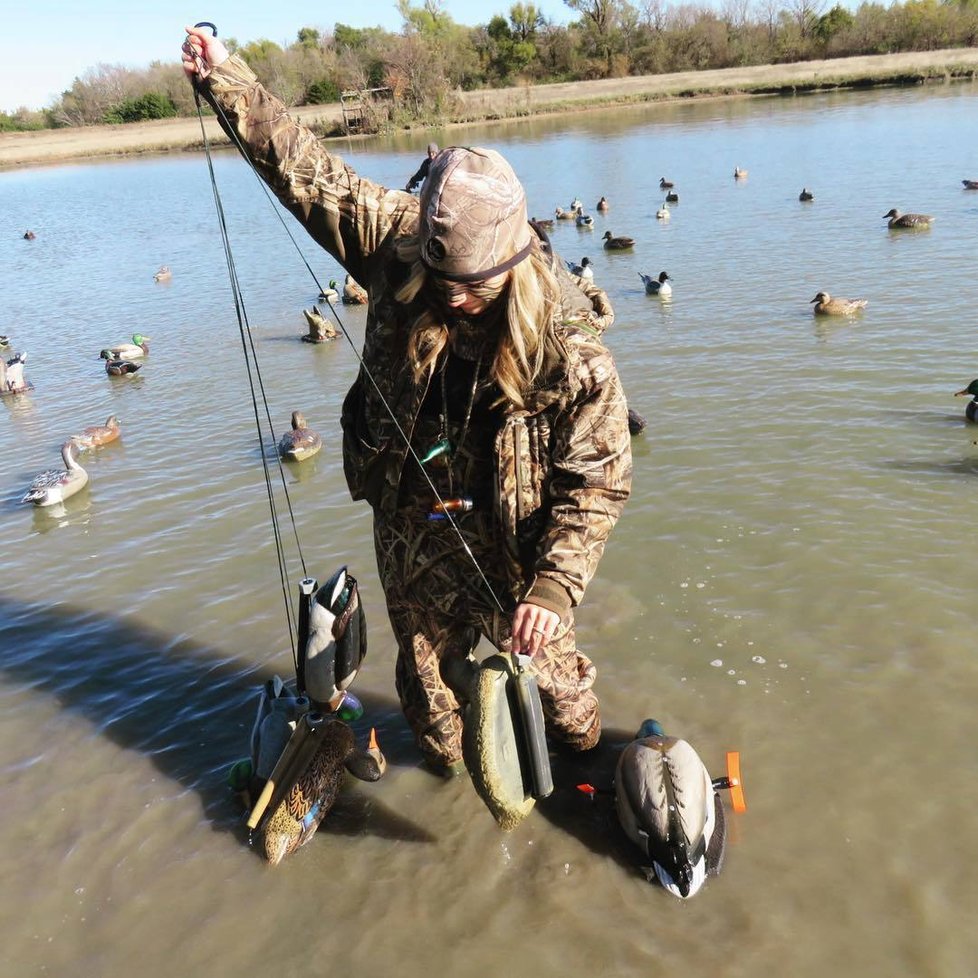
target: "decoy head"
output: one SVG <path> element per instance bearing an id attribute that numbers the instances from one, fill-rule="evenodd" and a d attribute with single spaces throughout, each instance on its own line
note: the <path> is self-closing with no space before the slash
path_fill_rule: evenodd
<path id="1" fill-rule="evenodd" d="M 823 291 L 819 291 L 813 298 L 809 304 L 822 303 L 828 302 L 831 298 L 829 294 Z"/>
<path id="2" fill-rule="evenodd" d="M 895 208 L 891 208 L 887 213 L 882 216 L 882 219 L 897 219 L 900 215 L 900 211 Z"/>
<path id="3" fill-rule="evenodd" d="M 307 423 L 303 414 L 299 411 L 293 411 L 291 415 L 291 425 L 294 430 L 299 430 L 307 427 Z"/>
<path id="4" fill-rule="evenodd" d="M 637 733 L 635 739 L 643 739 L 655 736 L 665 736 L 664 730 L 660 723 L 655 719 L 647 718 L 642 723 Z"/>
<path id="5" fill-rule="evenodd" d="M 978 379 L 971 382 L 965 389 L 957 392 L 955 396 L 967 396 L 978 397 Z"/>
<path id="6" fill-rule="evenodd" d="M 140 346 L 152 338 L 141 334 L 137 333 L 132 335 L 132 339 L 134 344 Z"/>
<path id="7" fill-rule="evenodd" d="M 658 282 L 663 283 L 671 278 L 666 271 L 662 271 L 658 278 Z"/>

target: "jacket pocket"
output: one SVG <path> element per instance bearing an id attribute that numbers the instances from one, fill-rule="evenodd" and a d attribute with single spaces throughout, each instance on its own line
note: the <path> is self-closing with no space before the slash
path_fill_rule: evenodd
<path id="1" fill-rule="evenodd" d="M 341 425 L 343 433 L 343 458 L 344 474 L 353 500 L 365 499 L 374 507 L 379 506 L 383 487 L 383 460 L 381 450 L 375 443 L 367 425 L 366 393 L 362 378 L 358 376 L 345 397 L 341 412 Z"/>
<path id="2" fill-rule="evenodd" d="M 529 517 L 540 508 L 544 501 L 545 485 L 550 468 L 549 426 L 541 416 L 530 417 L 512 416 L 505 422 L 499 445 L 498 502 L 501 519 L 506 530 L 511 534 L 516 534 L 517 524 Z"/>

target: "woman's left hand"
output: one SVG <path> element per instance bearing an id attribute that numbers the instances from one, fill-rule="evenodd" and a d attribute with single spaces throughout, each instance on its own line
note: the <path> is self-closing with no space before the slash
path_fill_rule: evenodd
<path id="1" fill-rule="evenodd" d="M 554 612 L 539 605 L 528 603 L 520 603 L 515 611 L 512 626 L 512 643 L 511 650 L 513 654 L 527 654 L 532 656 L 549 642 L 560 624 L 560 617 Z"/>

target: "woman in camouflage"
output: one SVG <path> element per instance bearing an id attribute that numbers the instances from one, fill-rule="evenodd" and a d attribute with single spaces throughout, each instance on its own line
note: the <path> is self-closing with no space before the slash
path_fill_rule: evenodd
<path id="1" fill-rule="evenodd" d="M 630 490 L 631 464 L 626 402 L 612 358 L 600 339 L 614 315 L 603 291 L 570 275 L 541 232 L 528 222 L 524 192 L 508 163 L 492 150 L 452 147 L 436 155 L 418 197 L 368 181 L 323 148 L 316 136 L 289 116 L 283 104 L 263 88 L 245 63 L 204 30 L 188 29 L 183 64 L 268 185 L 315 239 L 367 289 L 369 300 L 362 367 L 343 405 L 344 469 L 353 499 L 366 499 L 373 508 L 376 556 L 398 649 L 395 686 L 419 748 L 432 766 L 450 773 L 461 769 L 461 664 L 484 634 L 496 647 L 531 654 L 550 737 L 581 751 L 595 746 L 601 733 L 593 665 L 575 644 L 574 614 Z M 439 499 L 445 501 L 464 539 L 445 517 Z"/>

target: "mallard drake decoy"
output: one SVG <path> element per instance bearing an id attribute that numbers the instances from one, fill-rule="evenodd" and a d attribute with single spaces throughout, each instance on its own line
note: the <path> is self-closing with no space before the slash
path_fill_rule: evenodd
<path id="1" fill-rule="evenodd" d="M 613 236 L 611 231 L 606 231 L 603 236 L 604 246 L 605 250 L 626 250 L 632 248 L 635 243 L 633 238 L 625 236 Z"/>
<path id="2" fill-rule="evenodd" d="M 531 217 L 529 222 L 545 230 L 551 230 L 554 226 L 554 219 L 540 219 L 535 217 Z"/>
<path id="3" fill-rule="evenodd" d="M 313 343 L 322 343 L 333 339 L 339 335 L 337 330 L 329 323 L 315 305 L 311 310 L 303 310 L 303 314 L 309 326 L 309 331 L 301 337 L 303 341 Z"/>
<path id="4" fill-rule="evenodd" d="M 322 447 L 322 440 L 319 434 L 309 428 L 303 414 L 298 411 L 294 411 L 291 416 L 292 430 L 284 434 L 279 441 L 278 448 L 281 458 L 292 461 L 302 461 L 309 458 L 319 452 Z"/>
<path id="5" fill-rule="evenodd" d="M 555 220 L 573 220 L 576 216 L 576 212 L 573 210 L 562 210 L 559 206 L 555 208 Z"/>
<path id="6" fill-rule="evenodd" d="M 665 203 L 679 203 L 679 196 L 678 192 L 674 191 L 668 191 L 665 198 Z"/>
<path id="7" fill-rule="evenodd" d="M 172 277 L 172 273 L 168 265 L 162 265 L 153 277 L 155 282 L 169 281 Z"/>
<path id="8" fill-rule="evenodd" d="M 967 179 L 963 179 L 962 182 L 964 189 L 971 190 L 978 190 L 978 180 Z"/>
<path id="9" fill-rule="evenodd" d="M 323 289 L 319 294 L 318 301 L 323 302 L 335 303 L 339 299 L 340 295 L 336 281 L 331 279 L 327 288 Z"/>
<path id="10" fill-rule="evenodd" d="M 956 392 L 955 397 L 966 396 L 971 396 L 972 400 L 967 403 L 965 410 L 965 415 L 968 421 L 978 423 L 978 378 L 969 384 L 965 389 Z"/>
<path id="11" fill-rule="evenodd" d="M 883 215 L 883 219 L 888 219 L 888 228 L 893 229 L 925 229 L 930 227 L 934 219 L 931 215 L 914 213 L 902 214 L 897 208 L 893 208 Z"/>
<path id="12" fill-rule="evenodd" d="M 95 425 L 86 427 L 79 435 L 72 436 L 70 440 L 77 450 L 81 451 L 102 446 L 116 440 L 120 435 L 120 426 L 116 415 L 110 415 L 104 425 Z"/>
<path id="13" fill-rule="evenodd" d="M 748 177 L 748 171 L 739 167 L 735 167 L 733 176 L 735 180 L 744 179 Z"/>
<path id="14" fill-rule="evenodd" d="M 30 502 L 40 507 L 53 505 L 62 502 L 82 489 L 88 482 L 88 473 L 74 460 L 74 444 L 69 439 L 62 447 L 62 455 L 65 465 L 65 470 L 47 470 L 36 477 L 20 502 Z"/>
<path id="15" fill-rule="evenodd" d="M 589 281 L 593 281 L 593 267 L 589 258 L 585 256 L 582 259 L 580 264 L 576 264 L 569 261 L 565 262 L 571 274 Z"/>
<path id="16" fill-rule="evenodd" d="M 618 759 L 615 777 L 616 808 L 619 820 L 627 836 L 652 863 L 647 877 L 651 883 L 656 878 L 669 893 L 684 899 L 695 895 L 709 876 L 718 874 L 722 865 L 726 841 L 726 823 L 722 803 L 705 765 L 687 741 L 665 735 L 657 720 L 645 720 L 633 741 L 626 745 Z"/>
<path id="17" fill-rule="evenodd" d="M 0 396 L 14 395 L 32 390 L 33 386 L 27 381 L 24 375 L 24 367 L 28 355 L 22 351 L 7 361 L 0 356 Z"/>
<path id="18" fill-rule="evenodd" d="M 645 418 L 629 407 L 627 412 L 629 432 L 632 436 L 640 434 L 647 426 L 647 422 Z"/>
<path id="19" fill-rule="evenodd" d="M 670 276 L 663 270 L 659 275 L 657 279 L 639 272 L 639 274 L 644 284 L 646 293 L 650 295 L 657 295 L 663 297 L 671 296 L 672 292 L 672 288 L 670 284 Z"/>
<path id="20" fill-rule="evenodd" d="M 366 304 L 368 300 L 367 291 L 353 279 L 352 275 L 348 273 L 345 278 L 342 299 L 343 303 L 348 304 Z"/>
<path id="21" fill-rule="evenodd" d="M 114 359 L 107 359 L 105 363 L 105 369 L 107 374 L 111 376 L 120 376 L 131 375 L 141 369 L 142 365 L 140 362 L 132 360 Z"/>
<path id="22" fill-rule="evenodd" d="M 111 360 L 131 360 L 138 359 L 148 356 L 149 352 L 148 341 L 152 338 L 138 333 L 132 335 L 132 343 L 123 343 L 113 347 L 102 349 L 99 355 L 102 359 Z"/>
<path id="23" fill-rule="evenodd" d="M 27 230 L 23 235 L 23 239 L 28 240 L 33 240 L 36 238 L 36 234 L 31 230 Z"/>
<path id="24" fill-rule="evenodd" d="M 576 211 L 575 220 L 577 227 L 592 228 L 594 223 L 593 216 L 584 214 L 583 210 L 580 206 Z"/>
<path id="25" fill-rule="evenodd" d="M 806 188 L 803 188 L 798 197 L 799 201 L 804 202 L 809 202 L 814 200 L 814 194 Z"/>
<path id="26" fill-rule="evenodd" d="M 659 185 L 661 189 L 670 189 L 674 187 L 674 182 L 666 179 L 665 177 L 661 177 Z"/>
<path id="27" fill-rule="evenodd" d="M 595 209 L 600 212 L 607 212 L 610 206 L 605 196 L 601 196 L 599 200 L 596 205 Z"/>
<path id="28" fill-rule="evenodd" d="M 657 210 L 655 215 L 657 220 L 667 221 L 671 219 L 671 214 L 666 203 L 662 203 L 664 204 Z"/>
<path id="29" fill-rule="evenodd" d="M 856 314 L 868 305 L 868 300 L 864 299 L 840 298 L 834 298 L 826 292 L 820 290 L 810 302 L 814 305 L 813 311 L 815 315 L 838 316 L 850 316 Z"/>

